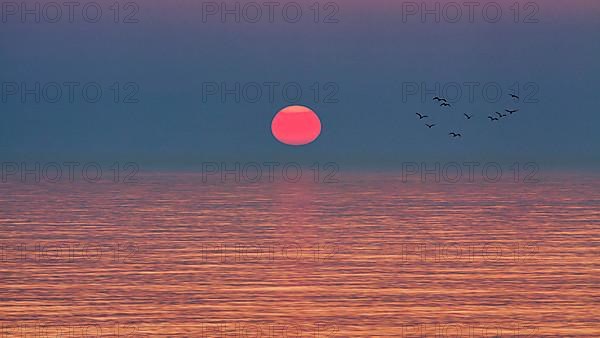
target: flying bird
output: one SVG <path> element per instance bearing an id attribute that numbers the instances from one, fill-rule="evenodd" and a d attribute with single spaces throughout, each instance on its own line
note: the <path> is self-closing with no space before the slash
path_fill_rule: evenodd
<path id="1" fill-rule="evenodd" d="M 449 103 L 445 102 L 440 105 L 442 107 L 450 107 L 451 105 Z"/>
<path id="2" fill-rule="evenodd" d="M 500 119 L 490 116 L 487 117 L 491 120 L 489 121 L 493 121 L 491 122 L 496 121 L 497 121 Z"/>
<path id="3" fill-rule="evenodd" d="M 464 116 L 468 119 L 466 120 L 470 120 L 473 116 L 474 115 L 469 115 L 465 113 L 464 112 Z"/>
<path id="4" fill-rule="evenodd" d="M 456 133 L 452 132 L 448 134 L 454 138 L 461 137 L 463 136 L 459 133 Z"/>
<path id="5" fill-rule="evenodd" d="M 506 109 L 505 111 L 511 114 L 512 115 L 514 113 L 519 111 L 519 109 L 513 110 Z"/>
<path id="6" fill-rule="evenodd" d="M 498 112 L 495 113 L 499 116 L 499 118 L 507 117 L 507 115 L 506 114 L 502 114 Z"/>
<path id="7" fill-rule="evenodd" d="M 416 116 L 417 114 L 420 120 L 426 118 L 430 117 L 426 115 L 421 115 L 420 113 L 416 113 Z"/>
<path id="8" fill-rule="evenodd" d="M 511 97 L 517 100 L 521 99 L 520 98 L 519 96 L 512 94 L 510 94 Z"/>
<path id="9" fill-rule="evenodd" d="M 437 125 L 435 124 L 430 124 L 432 125 L 428 124 L 424 124 L 430 129 L 434 127 L 435 126 Z"/>
<path id="10" fill-rule="evenodd" d="M 440 102 L 446 102 L 447 104 L 447 100 L 443 98 L 437 97 L 437 96 L 433 98 L 433 100 L 438 102 L 442 101 Z"/>

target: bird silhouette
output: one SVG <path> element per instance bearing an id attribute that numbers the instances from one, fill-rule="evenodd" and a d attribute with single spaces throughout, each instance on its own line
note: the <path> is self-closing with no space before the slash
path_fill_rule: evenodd
<path id="1" fill-rule="evenodd" d="M 434 101 L 441 102 L 446 102 L 447 104 L 447 100 L 443 98 L 437 97 L 437 96 L 433 98 Z"/>
<path id="2" fill-rule="evenodd" d="M 448 134 L 454 138 L 461 137 L 463 136 L 459 133 L 456 133 L 452 132 Z"/>
<path id="3" fill-rule="evenodd" d="M 499 116 L 499 118 L 507 117 L 507 115 L 506 114 L 502 114 L 498 112 L 495 113 Z"/>
<path id="4" fill-rule="evenodd" d="M 430 124 L 432 125 L 428 124 L 424 124 L 430 129 L 434 127 L 435 126 L 437 125 L 435 124 Z"/>
<path id="5" fill-rule="evenodd" d="M 519 109 L 513 110 L 506 109 L 505 111 L 511 114 L 512 115 L 514 113 L 519 111 Z"/>
<path id="6" fill-rule="evenodd" d="M 521 98 L 519 96 L 512 94 L 509 95 L 514 99 L 518 100 Z"/>
<path id="7" fill-rule="evenodd" d="M 465 113 L 464 112 L 464 116 L 468 119 L 466 120 L 470 120 L 473 116 L 474 115 L 469 115 Z"/>
<path id="8" fill-rule="evenodd" d="M 420 120 L 426 118 L 427 118 L 430 116 L 424 115 L 419 114 L 421 113 L 416 113 L 416 115 L 418 115 Z"/>
<path id="9" fill-rule="evenodd" d="M 451 105 L 449 103 L 445 102 L 440 105 L 442 107 L 450 107 Z"/>
<path id="10" fill-rule="evenodd" d="M 487 117 L 493 122 L 493 121 L 497 121 L 500 119 L 490 116 Z"/>

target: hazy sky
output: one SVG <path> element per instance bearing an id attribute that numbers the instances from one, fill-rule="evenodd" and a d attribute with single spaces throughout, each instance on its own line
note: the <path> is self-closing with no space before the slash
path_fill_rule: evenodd
<path id="1" fill-rule="evenodd" d="M 284 2 L 270 10 L 266 2 L 257 1 L 263 16 L 249 2 L 240 2 L 239 24 L 234 13 L 222 15 L 221 2 L 151 0 L 137 3 L 137 7 L 122 2 L 118 11 L 107 3 L 98 3 L 103 14 L 93 23 L 97 8 L 84 1 L 71 12 L 63 6 L 61 18 L 55 8 L 40 5 L 40 19 L 3 1 L 0 26 L 0 81 L 2 85 L 0 132 L 0 154 L 4 159 L 27 158 L 113 157 L 177 165 L 199 161 L 301 159 L 379 166 L 414 160 L 472 160 L 531 161 L 576 167 L 600 164 L 600 114 L 600 1 L 521 1 L 517 9 L 513 1 L 477 2 L 472 12 L 460 1 L 461 18 L 448 2 L 356 1 L 320 2 L 317 10 L 313 1 Z M 298 149 L 280 144 L 271 136 L 270 123 L 276 111 L 292 103 L 312 107 L 322 119 L 323 133 L 315 143 Z M 517 108 L 521 111 L 496 123 L 486 117 L 508 108 Z M 441 108 L 430 99 L 435 95 L 457 97 L 451 108 Z M 414 113 L 425 112 L 437 126 L 429 130 Z M 420 15 L 433 8 L 440 3 L 439 23 L 435 14 Z M 446 135 L 451 131 L 462 132 L 463 138 L 455 141 Z M 521 101 L 515 102 L 508 94 L 518 91 Z M 235 1 L 226 1 L 227 9 L 235 9 Z M 93 103 L 98 87 L 103 95 Z M 476 115 L 467 122 L 464 113 Z M 25 2 L 35 10 L 35 1 Z M 302 95 L 295 101 L 299 87 Z M 88 98 L 81 93 L 85 86 Z"/>

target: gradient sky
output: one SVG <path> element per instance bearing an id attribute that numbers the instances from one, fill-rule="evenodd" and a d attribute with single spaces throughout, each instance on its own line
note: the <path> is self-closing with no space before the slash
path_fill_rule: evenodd
<path id="1" fill-rule="evenodd" d="M 93 105 L 77 97 L 73 103 L 24 102 L 12 96 L 0 104 L 0 155 L 4 159 L 37 159 L 114 158 L 177 166 L 192 162 L 215 161 L 315 160 L 377 167 L 408 161 L 484 160 L 505 161 L 536 161 L 551 166 L 584 167 L 600 165 L 599 107 L 600 103 L 600 2 L 595 0 L 559 1 L 539 1 L 538 23 L 514 23 L 510 5 L 516 1 L 496 1 L 505 10 L 499 23 L 489 23 L 478 13 L 473 24 L 465 17 L 457 23 L 435 22 L 430 16 L 425 24 L 415 15 L 403 22 L 403 1 L 339 1 L 338 23 L 314 23 L 309 7 L 314 1 L 298 1 L 305 11 L 299 23 L 285 23 L 276 10 L 275 22 L 239 23 L 211 18 L 203 23 L 201 1 L 149 1 L 139 2 L 138 24 L 114 24 L 106 2 L 100 23 L 89 24 L 76 15 L 74 24 L 64 19 L 57 23 L 21 23 L 15 16 L 0 24 L 0 83 L 98 82 L 103 86 L 105 97 Z M 270 135 L 270 122 L 277 111 L 288 104 L 279 94 L 272 103 L 265 96 L 258 103 L 202 100 L 202 87 L 205 82 L 245 83 L 256 82 L 301 83 L 304 95 L 297 103 L 312 107 L 323 121 L 323 133 L 316 143 L 296 149 L 279 143 Z M 437 84 L 475 82 L 500 84 L 507 95 L 497 103 L 486 102 L 478 89 L 473 103 L 464 97 L 448 112 L 415 96 L 402 100 L 403 82 L 426 83 L 431 89 Z M 108 87 L 114 82 L 139 84 L 138 104 L 114 104 Z M 539 87 L 538 103 L 513 104 L 507 94 L 515 83 L 534 83 Z M 314 102 L 310 87 L 314 83 L 334 82 L 339 86 L 338 103 Z M 517 106 L 522 110 L 512 118 L 494 126 L 485 117 L 493 112 Z M 436 130 L 427 130 L 414 114 L 418 111 L 425 112 L 439 124 Z M 446 133 L 457 130 L 466 136 L 460 141 L 450 140 Z M 477 116 L 468 123 L 462 117 L 464 111 Z"/>

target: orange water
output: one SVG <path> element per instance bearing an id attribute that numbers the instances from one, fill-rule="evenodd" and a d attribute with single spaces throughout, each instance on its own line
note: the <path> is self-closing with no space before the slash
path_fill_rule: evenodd
<path id="1" fill-rule="evenodd" d="M 65 337 L 440 337 L 600 337 L 600 265 L 599 253 L 600 215 L 600 178 L 553 175 L 536 184 L 499 183 L 445 184 L 412 182 L 404 184 L 395 175 L 347 175 L 337 184 L 292 183 L 234 184 L 204 184 L 197 174 L 162 174 L 146 175 L 138 184 L 88 183 L 34 184 L 0 183 L 0 213 L 2 256 L 0 263 L 0 320 L 4 337 L 60 336 Z"/>

